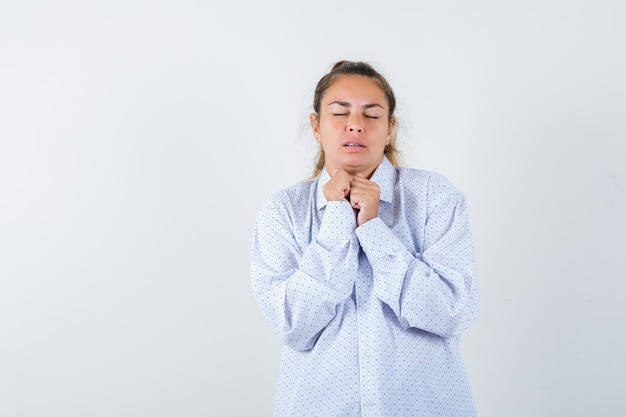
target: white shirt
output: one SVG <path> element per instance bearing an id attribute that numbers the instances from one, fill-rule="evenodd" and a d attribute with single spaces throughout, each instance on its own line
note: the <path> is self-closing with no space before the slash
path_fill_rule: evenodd
<path id="1" fill-rule="evenodd" d="M 380 186 L 379 216 L 357 227 L 354 210 L 347 201 L 327 201 L 322 191 L 323 186 L 330 178 L 325 169 L 317 180 L 303 182 L 274 194 L 259 212 L 256 222 L 251 258 L 252 288 L 264 317 L 284 343 L 275 400 L 275 416 L 303 417 L 308 416 L 381 416 L 476 416 L 465 368 L 459 352 L 459 337 L 478 316 L 478 295 L 474 272 L 473 248 L 464 196 L 446 179 L 437 173 L 407 168 L 394 168 L 385 157 L 370 179 Z"/>

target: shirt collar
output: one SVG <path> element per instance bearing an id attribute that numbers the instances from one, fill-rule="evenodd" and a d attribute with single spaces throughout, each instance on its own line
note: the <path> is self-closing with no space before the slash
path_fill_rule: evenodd
<path id="1" fill-rule="evenodd" d="M 385 156 L 369 180 L 379 185 L 380 189 L 380 200 L 391 203 L 393 199 L 393 192 L 397 174 L 395 167 L 391 164 Z M 316 197 L 318 210 L 326 206 L 327 201 L 323 193 L 323 187 L 331 178 L 325 167 L 321 173 L 317 181 Z"/>

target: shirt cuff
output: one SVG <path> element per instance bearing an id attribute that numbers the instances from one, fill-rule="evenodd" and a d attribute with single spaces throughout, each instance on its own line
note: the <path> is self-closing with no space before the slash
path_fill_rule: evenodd
<path id="1" fill-rule="evenodd" d="M 317 238 L 317 243 L 329 250 L 343 244 L 351 239 L 353 233 L 356 228 L 356 218 L 354 211 L 349 202 L 337 201 L 329 201 L 326 205 L 323 218 Z"/>
<path id="2" fill-rule="evenodd" d="M 378 259 L 388 255 L 397 254 L 402 251 L 406 251 L 406 247 L 402 242 L 378 216 L 359 226 L 355 232 L 362 248 L 369 260 L 370 264 L 374 265 Z"/>

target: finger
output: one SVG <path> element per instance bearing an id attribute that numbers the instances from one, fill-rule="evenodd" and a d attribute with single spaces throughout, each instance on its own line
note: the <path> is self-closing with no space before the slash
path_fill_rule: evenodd
<path id="1" fill-rule="evenodd" d="M 373 183 L 372 181 L 366 178 L 361 175 L 357 174 L 357 176 L 353 177 L 352 180 L 353 181 L 360 183 Z"/>
<path id="2" fill-rule="evenodd" d="M 351 183 L 351 190 L 356 191 L 367 193 L 376 193 L 377 188 L 375 184 L 371 183 L 367 183 L 355 181 L 354 181 L 352 182 Z"/>

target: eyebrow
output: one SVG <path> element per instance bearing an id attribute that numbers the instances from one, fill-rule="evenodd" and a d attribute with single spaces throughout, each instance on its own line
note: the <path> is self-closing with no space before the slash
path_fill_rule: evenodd
<path id="1" fill-rule="evenodd" d="M 335 101 L 330 103 L 329 102 L 328 106 L 335 104 L 345 107 L 351 107 L 351 104 L 348 102 L 339 101 Z M 370 104 L 366 104 L 361 107 L 365 109 L 376 107 L 380 107 L 382 109 L 384 109 L 385 108 L 381 105 L 377 103 L 372 103 Z"/>

